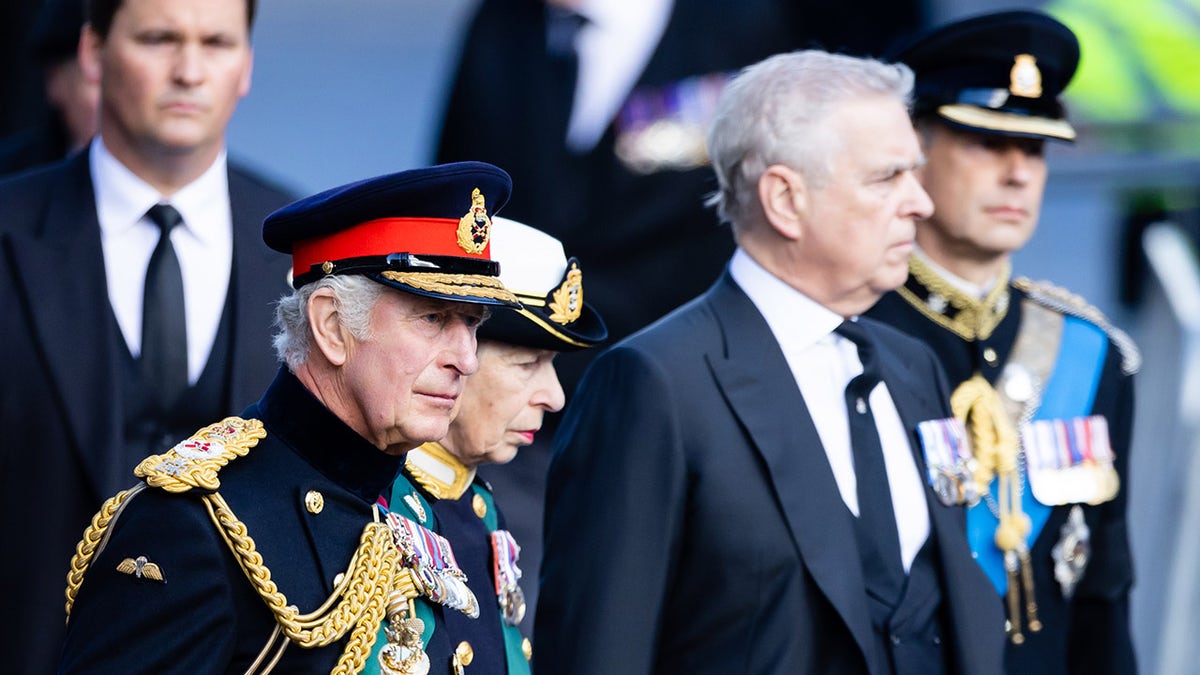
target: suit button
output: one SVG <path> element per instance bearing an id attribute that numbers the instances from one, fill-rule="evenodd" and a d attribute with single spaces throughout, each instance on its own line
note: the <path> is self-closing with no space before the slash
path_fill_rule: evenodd
<path id="1" fill-rule="evenodd" d="M 890 639 L 893 644 L 893 645 L 898 646 L 900 645 L 902 641 L 900 637 L 895 635 L 892 635 Z"/>
<path id="2" fill-rule="evenodd" d="M 319 492 L 315 490 L 309 490 L 305 496 L 305 505 L 307 510 L 313 514 L 319 514 L 323 509 L 323 495 Z"/>
<path id="3" fill-rule="evenodd" d="M 942 642 L 940 636 L 935 635 L 932 640 L 934 645 L 941 645 Z"/>

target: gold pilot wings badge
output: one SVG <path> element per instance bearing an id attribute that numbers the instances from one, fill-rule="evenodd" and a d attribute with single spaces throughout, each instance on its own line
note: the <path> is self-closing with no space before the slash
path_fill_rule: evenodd
<path id="1" fill-rule="evenodd" d="M 132 575 L 139 579 L 146 579 L 165 583 L 165 579 L 159 566 L 155 563 L 149 561 L 146 556 L 138 556 L 136 559 L 132 558 L 126 558 L 119 563 L 116 569 L 119 572 Z"/>

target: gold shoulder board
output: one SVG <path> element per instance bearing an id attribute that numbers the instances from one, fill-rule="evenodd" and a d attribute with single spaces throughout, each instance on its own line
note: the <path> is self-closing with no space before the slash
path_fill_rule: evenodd
<path id="1" fill-rule="evenodd" d="M 179 443 L 164 453 L 148 456 L 135 469 L 135 476 L 144 479 L 147 484 L 173 493 L 182 493 L 197 487 L 207 491 L 215 491 L 219 488 L 218 471 L 231 460 L 246 455 L 261 439 L 266 437 L 266 432 L 260 420 L 228 417 L 221 421 L 203 428 L 186 440 Z"/>
<path id="2" fill-rule="evenodd" d="M 1120 329 L 1112 325 L 1103 313 L 1080 296 L 1047 281 L 1034 281 L 1025 277 L 1019 277 L 1013 281 L 1013 285 L 1027 294 L 1030 299 L 1055 311 L 1089 321 L 1102 329 L 1117 348 L 1122 358 L 1122 371 L 1129 376 L 1139 371 L 1142 360 L 1140 351 L 1131 337 Z"/>

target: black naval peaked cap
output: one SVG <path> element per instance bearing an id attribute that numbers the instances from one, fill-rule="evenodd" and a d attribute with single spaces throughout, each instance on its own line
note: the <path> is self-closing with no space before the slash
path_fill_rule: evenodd
<path id="1" fill-rule="evenodd" d="M 1059 97 L 1075 73 L 1080 55 L 1079 41 L 1070 29 L 1045 13 L 1031 10 L 1012 10 L 975 16 L 933 29 L 889 56 L 889 60 L 907 64 L 915 73 L 915 116 L 933 114 L 955 127 L 1000 135 L 1073 141 L 1076 133 L 1068 121 Z"/>
<path id="2" fill-rule="evenodd" d="M 583 272 L 577 258 L 567 258 L 560 240 L 525 224 L 498 216 L 494 221 L 492 244 L 493 257 L 501 264 L 501 282 L 517 296 L 522 305 L 518 309 L 497 311 L 478 329 L 478 337 L 536 349 L 546 349 L 560 352 L 573 351 L 598 345 L 607 338 L 607 328 L 599 313 L 584 300 Z"/>
<path id="3" fill-rule="evenodd" d="M 284 206 L 267 217 L 263 225 L 263 239 L 272 249 L 293 255 L 293 287 L 298 288 L 329 275 L 357 274 L 409 293 L 446 300 L 518 307 L 517 299 L 499 280 L 499 265 L 491 256 L 491 215 L 507 202 L 511 189 L 511 178 L 502 169 L 482 162 L 460 162 L 387 174 L 330 189 Z"/>

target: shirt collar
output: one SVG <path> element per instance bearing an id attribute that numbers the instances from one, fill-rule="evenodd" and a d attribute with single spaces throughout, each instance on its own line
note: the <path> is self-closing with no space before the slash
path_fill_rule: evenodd
<path id="1" fill-rule="evenodd" d="M 843 320 L 841 316 L 817 303 L 766 270 L 739 246 L 730 262 L 730 274 L 755 305 L 766 320 L 773 334 L 780 343 L 799 349 L 807 348 L 832 333 Z"/>
<path id="2" fill-rule="evenodd" d="M 212 240 L 213 232 L 202 224 L 213 222 L 203 214 L 211 212 L 212 205 L 228 201 L 227 152 L 223 149 L 210 167 L 196 179 L 168 198 L 130 170 L 109 152 L 98 134 L 93 140 L 89 157 L 90 170 L 96 197 L 97 214 L 102 230 L 107 234 L 119 234 L 133 227 L 143 218 L 150 207 L 158 203 L 168 202 L 179 211 L 183 219 L 183 226 L 194 236 L 203 241 Z"/>

